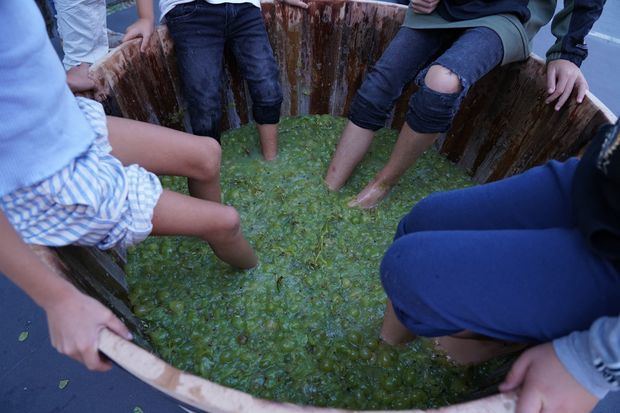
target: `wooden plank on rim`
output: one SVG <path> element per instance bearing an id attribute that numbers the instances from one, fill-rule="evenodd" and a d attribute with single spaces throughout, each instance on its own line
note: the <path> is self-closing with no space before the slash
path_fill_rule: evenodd
<path id="1" fill-rule="evenodd" d="M 246 393 L 214 383 L 205 379 L 182 371 L 166 363 L 152 354 L 104 328 L 100 333 L 98 346 L 100 351 L 126 370 L 151 386 L 182 402 L 210 413 L 360 413 L 360 411 L 332 408 L 323 408 L 282 403 L 256 398 Z M 515 413 L 517 396 L 513 393 L 502 394 L 462 404 L 424 411 L 416 409 L 398 411 L 403 413 Z M 365 411 L 369 413 L 388 413 L 391 411 Z"/>

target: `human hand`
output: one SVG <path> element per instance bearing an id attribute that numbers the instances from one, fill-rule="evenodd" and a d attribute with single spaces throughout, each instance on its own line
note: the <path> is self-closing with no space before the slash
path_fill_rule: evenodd
<path id="1" fill-rule="evenodd" d="M 306 9 L 309 7 L 308 4 L 301 0 L 280 0 L 284 3 L 286 3 L 292 6 L 304 9 Z"/>
<path id="2" fill-rule="evenodd" d="M 589 413 L 599 400 L 579 384 L 560 362 L 551 343 L 547 343 L 532 348 L 523 353 L 517 360 L 503 383 L 499 387 L 501 392 L 509 392 L 520 388 L 519 397 L 516 413 Z"/>
<path id="3" fill-rule="evenodd" d="M 558 112 L 569 98 L 574 88 L 577 87 L 577 102 L 581 104 L 586 94 L 586 92 L 589 88 L 588 84 L 579 67 L 570 61 L 561 59 L 551 61 L 547 65 L 547 84 L 549 96 L 546 100 L 547 105 L 557 99 L 554 109 Z"/>
<path id="4" fill-rule="evenodd" d="M 429 14 L 433 12 L 436 8 L 440 0 L 411 0 L 410 4 L 412 5 L 413 11 L 419 14 Z"/>
<path id="5" fill-rule="evenodd" d="M 95 83 L 91 77 L 90 72 L 91 64 L 87 63 L 81 63 L 78 65 L 73 67 L 66 72 L 66 80 L 68 85 L 70 89 L 73 93 L 77 93 L 86 92 L 95 88 Z"/>
<path id="6" fill-rule="evenodd" d="M 150 38 L 154 31 L 154 25 L 152 19 L 146 18 L 139 18 L 137 21 L 128 27 L 124 36 L 122 40 L 123 43 L 132 39 L 138 38 L 142 38 L 141 46 L 140 47 L 140 51 L 143 52 L 146 50 Z"/>
<path id="7" fill-rule="evenodd" d="M 96 300 L 74 289 L 73 289 L 61 298 L 55 300 L 44 307 L 47 314 L 48 324 L 52 346 L 58 351 L 86 365 L 88 369 L 96 371 L 108 371 L 111 367 L 111 363 L 102 359 L 98 351 L 98 340 L 100 331 L 107 327 L 122 337 L 131 340 L 131 334 L 124 324 L 108 309 Z"/>

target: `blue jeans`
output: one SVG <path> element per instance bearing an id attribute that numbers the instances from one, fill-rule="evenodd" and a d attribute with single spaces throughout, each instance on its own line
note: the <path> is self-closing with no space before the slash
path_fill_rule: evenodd
<path id="1" fill-rule="evenodd" d="M 413 332 L 423 336 L 444 336 L 467 330 L 494 338 L 518 342 L 546 342 L 574 331 L 589 329 L 592 322 L 602 316 L 617 316 L 620 312 L 620 269 L 590 250 L 578 228 L 571 204 L 572 177 L 579 161 L 572 159 L 564 163 L 554 161 L 505 180 L 460 190 L 434 194 L 419 202 L 399 223 L 394 243 L 385 254 L 381 266 L 382 282 L 401 322 Z"/>
<path id="2" fill-rule="evenodd" d="M 404 5 L 408 5 L 410 4 L 410 0 L 379 0 L 381 1 L 391 3 Z"/>
<path id="3" fill-rule="evenodd" d="M 279 78 L 279 70 L 273 54 L 260 9 L 249 3 L 237 4 L 228 3 L 212 4 L 201 0 L 177 5 L 165 15 L 166 23 L 173 40 L 184 92 L 188 107 L 192 129 L 195 134 L 219 139 L 221 131 L 222 107 L 221 98 L 224 49 L 229 46 L 247 83 L 253 105 L 252 109 L 254 121 L 259 124 L 275 124 L 279 122 L 282 93 Z"/>
<path id="4" fill-rule="evenodd" d="M 408 125 L 416 132 L 425 133 L 444 132 L 448 130 L 464 96 L 473 84 L 501 62 L 503 57 L 503 48 L 500 37 L 491 29 L 480 27 L 463 30 L 419 30 L 406 27 L 402 27 L 376 64 L 370 70 L 352 103 L 348 118 L 357 126 L 374 131 L 384 127 L 395 102 L 402 94 L 406 86 L 414 79 L 420 88 L 411 98 L 406 119 Z M 462 89 L 460 93 L 449 94 L 436 92 L 427 87 L 424 81 L 428 68 L 434 65 L 441 65 L 457 75 L 461 83 Z"/>

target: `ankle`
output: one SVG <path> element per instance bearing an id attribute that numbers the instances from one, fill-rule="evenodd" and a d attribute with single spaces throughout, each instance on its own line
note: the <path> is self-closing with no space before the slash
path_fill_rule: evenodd
<path id="1" fill-rule="evenodd" d="M 277 157 L 278 141 L 278 124 L 257 124 L 257 128 L 259 133 L 261 149 L 264 159 L 268 161 L 273 160 Z"/>
<path id="2" fill-rule="evenodd" d="M 371 185 L 382 190 L 391 190 L 393 186 L 394 186 L 396 182 L 395 182 L 391 179 L 389 177 L 379 174 L 371 181 L 370 185 Z"/>
<path id="3" fill-rule="evenodd" d="M 336 192 L 340 190 L 344 184 L 339 182 L 328 174 L 325 178 L 324 181 L 325 184 L 330 191 Z"/>
<path id="4" fill-rule="evenodd" d="M 277 147 L 265 147 L 263 144 L 262 149 L 262 155 L 265 161 L 272 161 L 276 159 L 277 157 Z"/>

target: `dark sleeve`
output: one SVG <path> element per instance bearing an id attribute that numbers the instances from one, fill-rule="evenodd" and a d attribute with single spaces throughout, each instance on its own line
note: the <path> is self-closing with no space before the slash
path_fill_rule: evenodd
<path id="1" fill-rule="evenodd" d="M 574 175 L 572 189 L 572 197 L 573 209 L 578 226 L 590 248 L 601 257 L 611 261 L 620 269 L 620 121 L 614 125 L 608 124 L 603 126 L 599 129 L 579 163 Z"/>
<path id="2" fill-rule="evenodd" d="M 564 8 L 554 18 L 552 24 L 552 32 L 558 41 L 547 51 L 547 61 L 562 59 L 570 61 L 579 66 L 586 57 L 588 53 L 587 45 L 585 43 L 585 38 L 595 22 L 601 15 L 606 0 L 564 0 Z"/>

